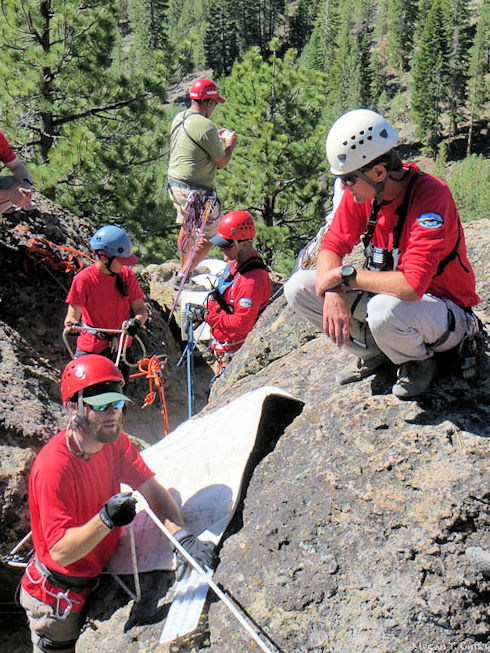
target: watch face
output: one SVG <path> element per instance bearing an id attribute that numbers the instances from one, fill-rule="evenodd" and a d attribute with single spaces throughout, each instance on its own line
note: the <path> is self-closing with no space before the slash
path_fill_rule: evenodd
<path id="1" fill-rule="evenodd" d="M 354 267 L 350 265 L 347 265 L 342 267 L 341 272 L 342 276 L 346 277 L 350 276 L 354 274 Z"/>

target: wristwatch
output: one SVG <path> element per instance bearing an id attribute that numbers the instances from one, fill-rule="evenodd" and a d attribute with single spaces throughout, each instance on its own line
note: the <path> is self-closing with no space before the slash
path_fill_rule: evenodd
<path id="1" fill-rule="evenodd" d="M 356 278 L 357 272 L 356 268 L 351 265 L 343 265 L 340 271 L 341 279 L 341 283 L 346 286 L 349 286 L 351 280 Z"/>

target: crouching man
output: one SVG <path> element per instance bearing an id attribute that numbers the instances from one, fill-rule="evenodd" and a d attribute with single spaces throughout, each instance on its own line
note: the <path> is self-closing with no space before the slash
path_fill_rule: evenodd
<path id="1" fill-rule="evenodd" d="M 214 545 L 210 542 L 201 542 L 185 530 L 181 511 L 167 490 L 160 485 L 126 434 L 121 431 L 123 405 L 128 399 L 122 392 L 123 376 L 113 362 L 101 355 L 90 354 L 69 363 L 63 372 L 61 384 L 63 402 L 71 414 L 67 428 L 57 433 L 41 450 L 34 462 L 29 481 L 29 503 L 32 533 L 35 555 L 30 561 L 21 582 L 21 603 L 27 614 L 35 653 L 53 651 L 73 652 L 85 619 L 86 603 L 95 580 L 105 566 L 115 549 L 121 526 L 130 523 L 135 515 L 135 500 L 130 493 L 120 493 L 120 483 L 124 482 L 141 493 L 168 529 L 200 564 L 211 566 L 214 558 Z"/>
<path id="2" fill-rule="evenodd" d="M 437 371 L 434 354 L 457 346 L 467 334 L 479 328 L 471 309 L 480 301 L 475 289 L 475 276 L 467 258 L 463 228 L 452 196 L 445 183 L 429 174 L 422 173 L 415 164 L 403 165 L 394 149 L 399 135 L 381 115 L 366 109 L 357 109 L 342 115 L 334 124 L 328 134 L 326 148 L 332 173 L 340 178 L 345 191 L 332 222 L 322 241 L 316 271 L 301 271 L 294 274 L 285 286 L 286 299 L 293 308 L 320 328 L 339 346 L 348 346 L 359 358 L 336 376 L 340 385 L 359 380 L 371 374 L 388 359 L 398 366 L 397 380 L 392 389 L 393 394 L 401 398 L 413 397 L 427 390 Z M 366 261 L 362 270 L 342 263 L 361 237 Z"/>
<path id="3" fill-rule="evenodd" d="M 233 356 L 242 346 L 247 336 L 266 307 L 271 297 L 272 285 L 267 267 L 252 243 L 256 233 L 254 220 L 249 213 L 243 210 L 235 210 L 226 214 L 219 223 L 216 235 L 212 237 L 210 242 L 222 250 L 227 265 L 220 277 L 217 286 L 208 298 L 207 308 L 197 305 L 190 305 L 190 318 L 196 325 L 205 320 L 211 327 L 212 339 L 211 343 L 218 365 L 218 373 L 222 372 Z"/>

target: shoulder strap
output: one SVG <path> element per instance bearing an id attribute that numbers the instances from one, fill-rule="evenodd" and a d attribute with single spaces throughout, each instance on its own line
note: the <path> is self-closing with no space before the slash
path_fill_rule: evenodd
<path id="1" fill-rule="evenodd" d="M 393 232 L 393 249 L 398 249 L 401 236 L 406 219 L 412 190 L 416 180 L 423 173 L 419 172 L 415 172 L 408 181 L 407 187 L 402 202 L 396 210 L 395 212 L 398 216 L 398 220 Z"/>
<path id="2" fill-rule="evenodd" d="M 440 275 L 444 270 L 449 263 L 457 257 L 461 266 L 468 274 L 470 271 L 463 263 L 459 254 L 458 251 L 461 238 L 461 225 L 458 219 L 458 235 L 456 243 L 454 247 L 448 255 L 444 259 L 440 261 L 436 272 L 434 278 Z"/>
<path id="3" fill-rule="evenodd" d="M 207 150 L 191 136 L 185 126 L 185 122 L 190 116 L 195 115 L 199 115 L 193 112 L 189 114 L 186 112 L 184 112 L 184 115 L 181 121 L 174 128 L 170 134 L 170 139 L 177 130 L 178 128 L 182 127 L 185 133 L 189 140 L 203 151 L 207 156 L 211 158 Z M 173 147 L 170 148 L 173 149 Z"/>
<path id="4" fill-rule="evenodd" d="M 268 271 L 269 269 L 262 259 L 262 258 L 255 256 L 246 260 L 242 265 L 238 267 L 236 273 L 242 275 L 245 273 L 255 269 L 264 269 Z"/>

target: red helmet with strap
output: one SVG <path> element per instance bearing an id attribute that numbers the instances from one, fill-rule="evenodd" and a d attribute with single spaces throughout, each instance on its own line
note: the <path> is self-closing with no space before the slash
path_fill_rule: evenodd
<path id="1" fill-rule="evenodd" d="M 116 381 L 124 385 L 125 381 L 121 372 L 111 360 L 104 356 L 96 354 L 88 354 L 69 362 L 63 371 L 61 380 L 62 400 L 64 403 L 80 391 L 93 385 L 108 381 Z"/>
<path id="2" fill-rule="evenodd" d="M 242 240 L 253 239 L 256 235 L 255 224 L 253 219 L 247 211 L 241 210 L 234 210 L 224 215 L 218 226 L 217 235 L 229 240 Z"/>
<path id="3" fill-rule="evenodd" d="M 220 103 L 224 103 L 225 99 L 220 96 L 218 87 L 212 80 L 204 78 L 200 78 L 195 80 L 191 87 L 189 94 L 190 99 L 203 100 L 213 99 Z"/>

